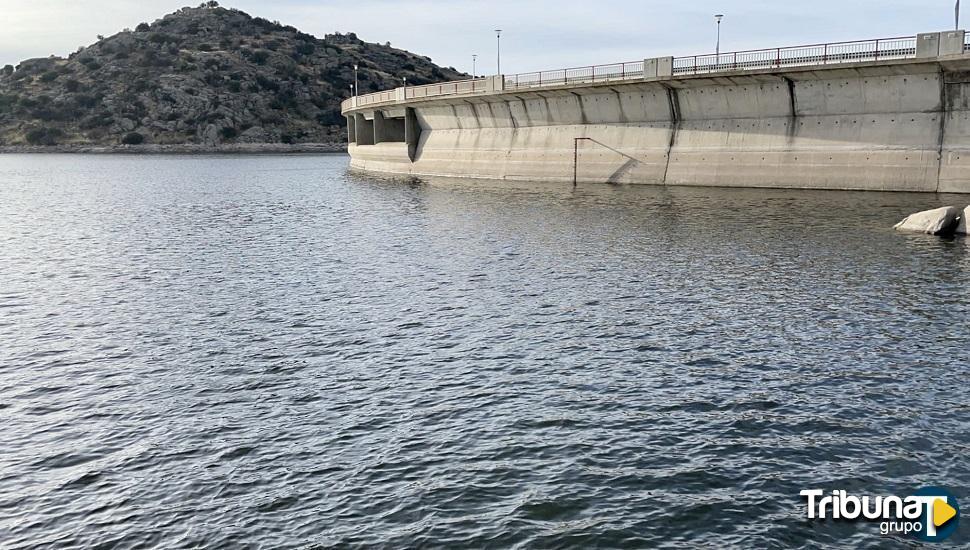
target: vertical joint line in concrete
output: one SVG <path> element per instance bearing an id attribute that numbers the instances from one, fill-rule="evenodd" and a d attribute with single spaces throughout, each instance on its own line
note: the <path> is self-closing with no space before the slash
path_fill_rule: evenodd
<path id="1" fill-rule="evenodd" d="M 666 159 L 663 176 L 661 181 L 662 185 L 667 183 L 667 177 L 670 165 L 673 148 L 675 144 L 681 120 L 679 101 L 678 95 L 676 89 L 666 84 L 660 84 L 665 90 L 667 95 L 671 125 L 671 130 L 670 137 L 666 153 Z"/>
<path id="2" fill-rule="evenodd" d="M 583 98 L 581 95 L 571 91 L 570 93 L 577 98 L 577 104 L 579 108 L 581 124 L 586 125 L 588 124 L 588 120 L 585 111 L 583 102 Z"/>
<path id="3" fill-rule="evenodd" d="M 630 121 L 629 117 L 626 114 L 623 105 L 622 97 L 621 92 L 611 87 L 610 90 L 615 94 L 617 102 L 617 106 L 621 123 L 629 123 Z"/>
<path id="4" fill-rule="evenodd" d="M 477 111 L 476 104 L 468 100 L 463 101 L 468 105 L 472 112 L 476 125 L 478 129 L 482 129 L 481 121 L 479 115 Z"/>
<path id="5" fill-rule="evenodd" d="M 938 194 L 940 190 L 943 162 L 943 157 L 946 127 L 946 120 L 948 112 L 947 95 L 946 74 L 943 65 L 939 65 L 939 70 L 938 77 L 940 81 L 940 107 L 939 111 L 940 121 L 938 143 L 938 158 L 937 162 L 938 166 L 936 191 Z"/>
<path id="6" fill-rule="evenodd" d="M 780 77 L 785 81 L 788 90 L 789 104 L 790 111 L 789 116 L 788 126 L 786 134 L 788 139 L 789 146 L 793 145 L 796 132 L 796 128 L 798 115 L 797 99 L 795 83 L 791 78 L 784 76 Z"/>
<path id="7" fill-rule="evenodd" d="M 788 88 L 789 103 L 790 109 L 790 117 L 793 119 L 797 118 L 798 115 L 797 110 L 797 101 L 796 96 L 795 85 L 794 81 L 790 78 L 785 76 L 780 77 L 785 81 Z"/>
<path id="8" fill-rule="evenodd" d="M 461 124 L 461 119 L 458 113 L 456 105 L 452 104 L 453 105 L 450 105 L 455 122 L 459 130 L 464 129 L 462 123 Z"/>
<path id="9" fill-rule="evenodd" d="M 408 158 L 412 164 L 418 159 L 420 152 L 418 148 L 422 131 L 414 109 L 410 107 L 405 107 L 405 141 L 407 145 L 408 153 Z"/>
<path id="10" fill-rule="evenodd" d="M 517 130 L 520 126 L 513 112 L 512 107 L 512 101 L 507 100 L 506 104 L 508 108 L 510 118 L 512 125 L 513 130 Z M 523 100 L 517 96 L 512 96 L 513 101 L 517 101 L 523 105 L 523 109 L 525 109 Z"/>

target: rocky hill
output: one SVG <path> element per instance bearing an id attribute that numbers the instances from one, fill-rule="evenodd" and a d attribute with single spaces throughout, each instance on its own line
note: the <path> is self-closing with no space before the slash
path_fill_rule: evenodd
<path id="1" fill-rule="evenodd" d="M 468 77 L 452 69 L 437 67 L 430 59 L 384 45 L 363 42 L 353 34 L 332 34 L 320 39 L 287 26 L 209 2 L 197 8 L 185 8 L 149 24 L 105 38 L 69 56 L 34 59 L 0 69 L 0 145 L 231 144 L 274 143 L 326 143 L 344 140 L 345 130 L 339 103 L 349 95 L 357 63 L 360 94 L 400 86 L 402 77 L 414 85 Z"/>

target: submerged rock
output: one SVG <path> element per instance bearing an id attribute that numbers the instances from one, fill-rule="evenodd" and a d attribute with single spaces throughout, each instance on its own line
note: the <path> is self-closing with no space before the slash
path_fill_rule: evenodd
<path id="1" fill-rule="evenodd" d="M 893 227 L 898 231 L 924 233 L 934 235 L 951 235 L 956 231 L 963 213 L 962 211 L 954 207 L 944 207 L 920 212 L 912 214 Z"/>
<path id="2" fill-rule="evenodd" d="M 962 212 L 956 231 L 955 233 L 967 235 L 967 221 L 970 216 L 970 206 L 967 206 Z"/>

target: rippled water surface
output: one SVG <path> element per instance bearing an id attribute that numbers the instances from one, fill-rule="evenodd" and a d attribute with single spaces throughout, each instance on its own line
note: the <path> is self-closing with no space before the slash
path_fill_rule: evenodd
<path id="1" fill-rule="evenodd" d="M 868 494 L 908 493 L 927 484 L 945 486 L 970 505 L 970 366 L 970 240 L 895 234 L 891 225 L 917 208 L 969 202 L 967 197 L 903 194 L 596 186 L 457 181 L 387 182 L 347 174 L 345 156 L 212 157 L 0 156 L 0 547 L 205 548 L 350 547 L 764 547 L 909 544 L 909 539 L 885 539 L 872 524 L 806 521 L 800 489 L 843 489 Z M 970 544 L 966 523 L 951 542 Z"/>

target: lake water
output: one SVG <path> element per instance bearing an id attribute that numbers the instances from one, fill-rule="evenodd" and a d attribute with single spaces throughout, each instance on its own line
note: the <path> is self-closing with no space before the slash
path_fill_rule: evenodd
<path id="1" fill-rule="evenodd" d="M 0 547 L 209 548 L 356 547 L 694 547 L 883 546 L 912 540 L 879 536 L 878 524 L 806 520 L 801 489 L 844 489 L 864 494 L 907 494 L 926 485 L 943 486 L 970 504 L 970 240 L 898 234 L 891 227 L 909 212 L 945 204 L 966 205 L 970 197 L 873 193 L 450 181 L 386 181 L 348 174 L 346 156 L 35 156 L 0 157 Z M 970 545 L 967 525 L 951 541 Z"/>

